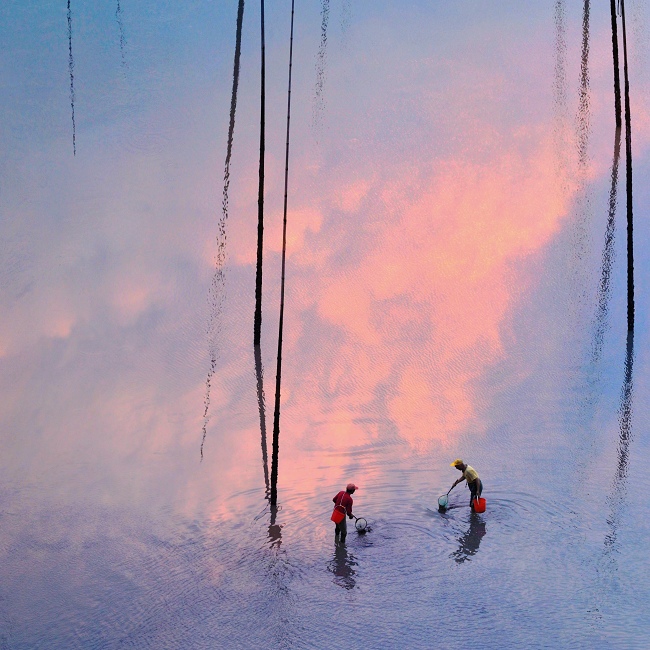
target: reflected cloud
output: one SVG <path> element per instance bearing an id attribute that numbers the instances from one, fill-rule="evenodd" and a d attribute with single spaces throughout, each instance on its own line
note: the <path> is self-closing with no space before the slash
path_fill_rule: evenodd
<path id="1" fill-rule="evenodd" d="M 483 609 L 476 624 L 528 605 L 543 632 L 560 624 L 574 640 L 584 636 L 584 590 L 556 589 L 555 576 L 576 575 L 578 587 L 593 585 L 594 557 L 590 544 L 561 545 L 589 534 L 604 516 L 593 504 L 608 489 L 591 474 L 600 492 L 574 503 L 576 430 L 574 347 L 583 352 L 592 332 L 586 328 L 564 337 L 574 321 L 562 314 L 574 287 L 562 294 L 570 228 L 584 182 L 603 192 L 599 241 L 605 229 L 604 198 L 619 169 L 611 156 L 611 53 L 599 34 L 589 35 L 589 2 L 570 9 L 571 24 L 565 24 L 565 2 L 557 1 L 556 99 L 568 116 L 566 77 L 572 78 L 571 107 L 593 126 L 593 141 L 581 140 L 573 123 L 562 134 L 562 180 L 558 183 L 558 139 L 553 131 L 553 6 L 521 9 L 421 3 L 416 13 L 367 3 L 356 20 L 346 60 L 330 46 L 339 6 L 349 18 L 351 1 L 317 3 L 299 58 L 308 68 L 297 85 L 296 146 L 288 240 L 286 317 L 283 343 L 281 513 L 272 508 L 251 523 L 269 486 L 264 379 L 275 340 L 271 327 L 250 356 L 256 264 L 254 204 L 259 186 L 249 183 L 257 164 L 257 139 L 257 93 L 256 32 L 244 46 L 236 148 L 233 144 L 244 2 L 240 0 L 234 35 L 235 3 L 160 3 L 147 16 L 123 0 L 107 11 L 84 8 L 85 35 L 105 37 L 116 58 L 117 17 L 124 60 L 122 15 L 129 19 L 129 102 L 112 99 L 116 62 L 89 61 L 104 41 L 82 42 L 84 165 L 64 154 L 69 141 L 67 100 L 61 101 L 63 133 L 22 143 L 28 118 L 8 115 L 2 198 L 4 262 L 24 243 L 27 273 L 10 265 L 2 283 L 5 308 L 0 316 L 3 481 L 26 492 L 19 508 L 5 498 L 6 573 L 17 596 L 5 608 L 25 630 L 6 642 L 32 648 L 53 635 L 62 647 L 107 643 L 181 647 L 187 629 L 198 646 L 236 638 L 246 647 L 328 645 L 320 614 L 335 611 L 347 595 L 358 601 L 358 629 L 370 629 L 386 595 L 364 583 L 386 587 L 388 619 L 369 636 L 391 638 L 391 602 L 408 601 L 411 646 L 428 637 L 427 613 L 459 592 L 444 576 L 445 565 L 475 559 L 487 530 L 479 515 L 438 518 L 435 530 L 422 521 L 415 537 L 388 529 L 363 562 L 358 549 L 374 540 L 355 536 L 348 548 L 319 544 L 329 513 L 330 487 L 359 479 L 362 511 L 385 519 L 399 503 L 407 518 L 417 518 L 449 475 L 450 448 L 479 457 L 486 472 L 505 477 L 512 466 L 544 488 L 487 513 L 513 545 L 514 567 L 489 586 L 490 596 L 509 593 L 499 607 Z M 622 566 L 626 548 L 622 530 L 632 432 L 632 353 L 628 351 L 621 408 L 618 456 L 606 540 L 596 540 Z M 281 232 L 279 160 L 268 155 L 264 320 L 276 323 Z M 12 34 L 8 61 L 31 57 L 39 34 L 49 33 L 50 19 L 29 2 L 30 13 L 7 23 Z M 7 103 L 22 113 L 27 95 L 40 110 L 53 104 L 43 76 L 31 86 L 8 66 Z M 613 228 L 612 189 L 598 306 L 608 305 Z M 550 560 L 548 576 L 521 573 L 516 565 L 519 548 Z M 278 115 L 280 66 L 268 66 L 269 114 Z M 43 576 L 60 576 L 67 586 L 42 609 Z M 310 99 L 323 116 L 327 91 L 327 128 L 313 145 Z M 612 415 L 603 399 L 594 418 L 594 437 Z M 269 154 L 283 140 L 274 121 L 266 123 Z M 631 610 L 622 608 L 610 638 L 621 638 Z M 268 60 L 279 61 L 287 40 L 273 36 Z M 57 529 L 72 539 L 74 553 L 58 553 Z M 232 81 L 224 53 L 225 38 L 236 45 Z M 537 539 L 528 539 L 527 529 L 540 515 L 548 518 Z M 209 440 L 202 466 L 196 454 L 200 427 Z M 587 287 L 596 294 L 599 259 L 594 257 Z M 278 34 L 286 13 L 277 11 L 268 34 Z M 479 563 L 500 565 L 485 546 Z M 47 81 L 61 90 L 54 64 Z M 106 102 L 100 120 L 88 107 Z M 313 59 L 320 38 L 314 94 Z M 508 629 L 518 641 L 517 620 Z"/>
<path id="2" fill-rule="evenodd" d="M 312 363 L 287 374 L 291 398 L 286 406 L 305 429 L 328 414 L 339 413 L 351 421 L 372 404 L 385 386 L 387 412 L 403 438 L 414 446 L 450 442 L 474 417 L 472 382 L 503 353 L 502 336 L 508 329 L 509 312 L 533 280 L 519 262 L 542 251 L 559 230 L 568 208 L 568 198 L 555 184 L 555 157 L 551 142 L 537 133 L 516 137 L 511 150 L 501 150 L 488 162 L 465 160 L 438 161 L 416 186 L 395 167 L 392 180 L 367 178 L 356 183 L 352 201 L 343 199 L 346 208 L 353 211 L 348 218 L 330 216 L 318 231 L 303 240 L 304 249 L 295 252 L 290 303 L 299 332 L 286 359 L 306 357 L 306 331 L 310 333 Z M 334 199 L 328 213 L 340 205 L 339 191 L 332 191 Z M 381 204 L 370 206 L 365 196 L 381 196 Z M 323 397 L 312 392 L 325 381 L 326 391 Z M 315 383 L 309 374 L 318 374 L 321 380 Z M 305 404 L 311 405 L 306 419 Z"/>
<path id="3" fill-rule="evenodd" d="M 439 64 L 432 50 L 415 63 L 398 52 L 384 55 L 394 71 L 388 91 L 411 98 L 402 105 L 385 110 L 395 95 L 376 101 L 375 77 L 355 90 L 369 94 L 358 104 L 333 99 L 329 107 L 338 115 L 335 138 L 314 150 L 308 118 L 297 113 L 291 218 L 287 244 L 287 310 L 284 336 L 282 406 L 284 458 L 279 485 L 306 480 L 306 491 L 340 478 L 349 455 L 401 443 L 407 451 L 453 446 L 466 432 L 483 433 L 476 384 L 504 356 L 517 308 L 539 280 L 539 261 L 564 225 L 577 190 L 568 161 L 563 184 L 557 184 L 557 155 L 550 114 L 506 120 L 501 109 L 516 107 L 521 88 L 473 60 L 450 60 Z M 0 316 L 0 352 L 16 356 L 17 386 L 36 381 L 36 394 L 51 390 L 56 395 L 35 418 L 43 435 L 43 458 L 55 444 L 75 456 L 91 434 L 101 440 L 89 457 L 102 460 L 106 476 L 121 477 L 124 457 L 134 466 L 154 453 L 180 456 L 159 465 L 145 481 L 175 472 L 192 486 L 188 509 L 220 490 L 236 491 L 260 484 L 260 441 L 265 485 L 268 479 L 264 418 L 263 354 L 251 357 L 248 339 L 256 256 L 252 207 L 258 187 L 247 182 L 258 151 L 237 147 L 237 174 L 230 187 L 244 2 L 239 1 L 235 37 L 232 79 L 224 79 L 223 130 L 228 132 L 225 164 L 219 162 L 218 134 L 204 131 L 213 121 L 214 96 L 198 96 L 147 120 L 151 128 L 169 138 L 169 144 L 152 153 L 101 152 L 79 176 L 57 169 L 20 182 L 11 178 L 13 188 L 35 283 Z M 195 459 L 197 431 L 214 432 L 214 470 L 190 479 L 183 455 L 189 446 Z M 268 209 L 265 291 L 274 292 L 281 240 L 281 211 Z M 558 33 L 557 94 L 566 93 L 564 2 L 556 2 Z M 193 111 L 199 103 L 210 116 L 176 135 L 171 129 L 181 111 Z M 24 398 L 5 408 L 13 429 L 30 428 L 18 413 L 31 409 Z M 255 112 L 242 101 L 236 118 L 244 139 L 258 133 L 246 111 Z M 209 507 L 229 518 L 235 509 L 217 499 Z M 313 458 L 297 463 L 317 449 L 333 453 L 326 463 Z M 554 80 L 540 76 L 546 60 L 531 69 L 538 86 Z M 223 186 L 211 197 L 215 169 L 223 169 Z M 414 116 L 421 121 L 411 130 L 390 130 Z M 264 318 L 274 323 L 276 301 L 267 301 Z M 67 389 L 52 379 L 65 366 Z M 327 33 L 329 4 L 323 1 L 321 15 Z M 209 313 L 205 319 L 205 296 L 212 278 Z M 276 189 L 270 169 L 269 198 Z M 14 273 L 16 291 L 25 282 Z M 102 354 L 103 363 L 87 363 Z"/>

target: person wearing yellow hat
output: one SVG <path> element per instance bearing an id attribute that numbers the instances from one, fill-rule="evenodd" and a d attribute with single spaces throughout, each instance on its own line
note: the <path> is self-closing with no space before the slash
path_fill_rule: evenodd
<path id="1" fill-rule="evenodd" d="M 347 516 L 351 519 L 355 517 L 352 513 L 353 500 L 351 495 L 359 488 L 353 483 L 348 483 L 345 491 L 341 491 L 332 499 L 336 506 L 343 507 L 346 511 Z M 340 537 L 340 543 L 344 545 L 347 534 L 347 524 L 344 516 L 342 520 L 335 528 L 335 543 L 339 543 L 339 535 Z"/>
<path id="2" fill-rule="evenodd" d="M 467 480 L 467 485 L 470 490 L 471 495 L 470 500 L 470 507 L 474 508 L 474 499 L 481 497 L 483 487 L 482 482 L 476 470 L 470 466 L 464 463 L 462 459 L 456 459 L 451 463 L 451 467 L 455 467 L 462 472 L 462 476 L 454 482 L 450 491 L 458 484 L 464 480 Z"/>

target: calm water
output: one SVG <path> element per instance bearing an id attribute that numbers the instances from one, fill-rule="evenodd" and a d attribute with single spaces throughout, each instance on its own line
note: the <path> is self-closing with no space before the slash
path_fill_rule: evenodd
<path id="1" fill-rule="evenodd" d="M 467 648 L 647 648 L 650 636 L 648 538 L 650 532 L 648 315 L 650 126 L 650 8 L 640 0 L 625 3 L 632 122 L 636 319 L 633 339 L 627 337 L 625 131 L 616 157 L 610 3 L 354 2 L 347 0 L 296 2 L 278 508 L 269 508 L 263 434 L 272 432 L 279 307 L 290 2 L 266 2 L 266 134 L 262 333 L 258 364 L 253 351 L 257 233 L 260 108 L 260 5 L 246 2 L 237 39 L 238 2 L 58 2 L 10 0 L 0 7 L 3 46 L 0 143 L 0 617 L 0 649 L 64 648 Z M 334 547 L 330 499 L 350 480 L 360 485 L 353 510 L 371 523 L 367 535 L 349 534 L 346 547 Z M 462 484 L 451 493 L 449 511 L 438 513 L 437 501 L 459 474 L 448 464 L 460 455 L 480 472 L 488 511 L 473 516 Z M 233 86 L 233 61 L 240 42 L 240 68 Z"/>

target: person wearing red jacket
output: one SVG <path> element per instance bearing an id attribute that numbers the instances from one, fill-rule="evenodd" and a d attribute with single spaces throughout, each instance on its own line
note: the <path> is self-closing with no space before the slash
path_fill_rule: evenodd
<path id="1" fill-rule="evenodd" d="M 342 506 L 346 511 L 348 518 L 353 519 L 352 509 L 353 503 L 352 495 L 358 487 L 353 483 L 349 483 L 346 487 L 346 491 L 341 491 L 332 499 L 336 506 Z M 345 516 L 340 523 L 335 526 L 335 543 L 344 543 L 347 535 L 347 524 Z"/>

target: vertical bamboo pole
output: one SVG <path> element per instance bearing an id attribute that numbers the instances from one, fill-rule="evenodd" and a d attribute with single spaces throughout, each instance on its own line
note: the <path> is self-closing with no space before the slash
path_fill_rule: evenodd
<path id="1" fill-rule="evenodd" d="M 271 505 L 275 506 L 277 502 L 277 490 L 279 443 L 280 402 L 281 384 L 282 352 L 282 344 L 284 309 L 285 282 L 286 248 L 287 209 L 288 201 L 288 177 L 290 134 L 291 87 L 294 20 L 294 0 L 292 0 L 291 14 L 290 44 L 288 86 L 287 115 L 284 189 L 283 228 L 280 310 L 279 323 L 278 345 L 275 398 L 271 479 Z"/>
<path id="2" fill-rule="evenodd" d="M 629 97 L 629 82 L 627 48 L 625 9 L 624 0 L 620 1 L 621 10 L 623 41 L 624 63 L 624 88 L 625 110 L 626 176 L 627 218 L 627 317 L 628 331 L 630 332 L 634 329 L 635 309 L 634 286 L 633 223 L 632 158 L 630 102 Z"/>
<path id="3" fill-rule="evenodd" d="M 261 77 L 260 100 L 260 130 L 259 163 L 258 204 L 257 256 L 256 274 L 254 330 L 254 345 L 259 346 L 261 337 L 262 309 L 262 276 L 263 254 L 264 208 L 264 172 L 265 150 L 265 37 L 264 14 L 264 0 L 261 0 Z"/>

